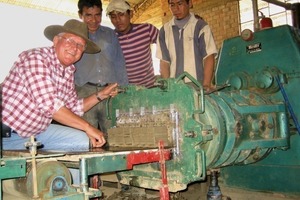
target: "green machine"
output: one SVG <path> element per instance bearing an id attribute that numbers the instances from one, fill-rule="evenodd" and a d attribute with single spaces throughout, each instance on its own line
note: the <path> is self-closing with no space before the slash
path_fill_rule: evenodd
<path id="1" fill-rule="evenodd" d="M 249 165 L 243 165 L 229 166 L 225 168 L 221 168 L 221 175 L 226 185 L 254 190 L 279 192 L 300 195 L 300 184 L 298 178 L 300 174 L 300 128 L 298 120 L 300 117 L 300 108 L 299 93 L 297 92 L 300 82 L 299 76 L 300 58 L 300 30 L 286 25 L 260 31 L 255 33 L 253 39 L 249 41 L 244 41 L 242 37 L 238 37 L 225 41 L 223 46 L 217 73 L 217 83 L 228 82 L 232 87 L 226 89 L 230 92 L 238 91 L 243 92 L 248 90 L 254 92 L 263 98 L 268 102 L 265 106 L 283 103 L 287 109 L 288 128 L 287 137 L 288 146 L 284 147 L 280 146 L 270 149 L 269 155 L 260 161 Z M 277 136 L 274 142 L 279 142 Z M 273 122 L 276 127 L 278 122 Z M 228 75 L 225 78 L 224 74 Z"/>
<path id="2" fill-rule="evenodd" d="M 198 181 L 204 181 L 210 171 L 219 170 L 221 182 L 230 187 L 237 187 L 245 189 L 274 192 L 279 192 L 300 195 L 300 183 L 296 180 L 300 175 L 300 132 L 297 119 L 300 115 L 299 103 L 300 94 L 297 90 L 300 84 L 300 39 L 299 30 L 286 25 L 263 30 L 253 33 L 247 29 L 241 36 L 224 41 L 218 59 L 215 82 L 217 87 L 213 93 L 205 94 L 201 84 L 186 72 L 176 79 L 161 79 L 157 81 L 155 87 L 149 89 L 133 86 L 128 87 L 116 97 L 111 100 L 108 116 L 112 121 L 113 126 L 109 129 L 108 140 L 111 147 L 118 147 L 143 148 L 156 147 L 159 141 L 163 140 L 166 148 L 172 149 L 172 159 L 165 161 L 166 175 L 169 191 L 174 192 L 186 189 L 188 184 Z M 133 170 L 118 172 L 121 183 L 146 188 L 159 190 L 162 186 L 161 164 L 157 163 L 148 163 L 134 166 Z"/>
<path id="3" fill-rule="evenodd" d="M 20 199 L 25 200 L 32 199 L 55 200 L 80 200 L 97 199 L 104 196 L 99 187 L 92 184 L 90 182 L 93 175 L 116 171 L 131 170 L 134 165 L 151 162 L 158 162 L 162 155 L 166 161 L 170 159 L 170 151 L 162 148 L 158 150 L 154 149 L 142 150 L 111 152 L 100 149 L 87 152 L 75 152 L 69 153 L 65 152 L 58 154 L 54 152 L 41 152 L 37 155 L 36 144 L 30 150 L 30 154 L 23 151 L 4 151 L 5 158 L 1 158 L 1 165 L 0 170 L 1 174 L 0 179 L 1 181 L 0 200 L 2 199 L 1 193 L 3 192 L 3 199 Z M 70 172 L 70 168 L 78 169 L 79 182 L 76 183 Z M 3 186 L 5 189 L 1 190 Z"/>

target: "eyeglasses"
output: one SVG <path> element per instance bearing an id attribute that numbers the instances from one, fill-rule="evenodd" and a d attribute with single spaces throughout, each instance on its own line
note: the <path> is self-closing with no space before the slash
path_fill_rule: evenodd
<path id="1" fill-rule="evenodd" d="M 84 51 L 86 49 L 86 45 L 81 44 L 74 41 L 73 39 L 64 37 L 65 36 L 60 36 L 60 38 L 64 39 L 66 43 L 65 42 L 66 46 L 67 47 L 71 47 L 69 46 L 75 47 L 81 51 Z"/>

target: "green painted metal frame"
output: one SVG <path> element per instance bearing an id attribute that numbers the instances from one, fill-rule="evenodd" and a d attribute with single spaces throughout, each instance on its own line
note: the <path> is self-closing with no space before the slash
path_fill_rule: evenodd
<path id="1" fill-rule="evenodd" d="M 288 137 L 287 141 L 278 139 L 273 141 L 268 141 L 268 144 L 274 144 L 274 148 L 269 152 L 268 156 L 261 160 L 250 165 L 242 165 L 223 167 L 221 169 L 221 178 L 226 186 L 252 190 L 300 195 L 300 185 L 297 179 L 300 175 L 300 147 L 300 134 L 297 130 L 295 120 L 300 119 L 300 93 L 296 91 L 300 84 L 300 30 L 287 25 L 283 25 L 269 29 L 259 31 L 254 33 L 254 39 L 249 41 L 245 41 L 240 37 L 232 38 L 224 41 L 221 49 L 216 76 L 216 84 L 222 84 L 225 82 L 231 84 L 232 88 L 225 88 L 226 91 L 234 92 L 238 89 L 241 92 L 251 90 L 266 100 L 267 105 L 263 105 L 259 108 L 249 107 L 249 113 L 259 110 L 268 112 L 268 109 L 273 107 L 272 104 L 281 103 L 283 104 L 278 106 L 278 119 L 277 124 L 284 120 L 288 120 L 288 133 L 285 133 Z M 293 109 L 295 116 L 292 120 L 291 112 L 286 116 L 280 111 L 286 103 L 277 81 L 279 81 L 285 92 L 288 97 L 290 105 Z M 248 47 L 257 44 L 261 45 L 259 51 L 250 53 Z M 261 148 L 262 143 L 254 143 Z M 280 131 L 284 133 L 284 129 Z M 287 145 L 283 144 L 287 142 Z"/>
<path id="2" fill-rule="evenodd" d="M 26 159 L 22 158 L 0 158 L 0 200 L 2 199 L 2 180 L 14 178 L 24 177 L 26 174 Z"/>

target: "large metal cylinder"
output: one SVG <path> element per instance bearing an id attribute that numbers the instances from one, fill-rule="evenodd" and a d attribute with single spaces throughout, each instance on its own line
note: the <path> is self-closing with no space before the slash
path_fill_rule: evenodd
<path id="1" fill-rule="evenodd" d="M 159 140 L 164 140 L 168 147 L 173 149 L 173 159 L 166 162 L 168 176 L 170 191 L 183 190 L 190 181 L 205 180 L 206 170 L 232 165 L 253 163 L 258 161 L 269 153 L 273 147 L 288 147 L 288 131 L 285 105 L 281 103 L 273 104 L 258 94 L 249 91 L 223 92 L 208 95 L 204 95 L 200 84 L 187 74 L 185 75 L 177 79 L 160 80 L 168 87 L 158 87 L 149 89 L 132 86 L 126 89 L 124 93 L 112 99 L 112 106 L 110 116 L 113 122 L 113 127 L 109 129 L 108 141 L 113 141 L 110 145 L 122 146 L 126 144 L 133 148 L 147 147 L 155 147 Z M 130 184 L 142 187 L 157 189 L 160 184 L 160 174 L 155 164 L 135 166 L 135 170 L 121 173 L 122 181 L 126 184 Z M 194 84 L 187 84 L 182 81 L 187 78 L 191 78 Z M 150 146 L 141 141 L 152 141 Z"/>

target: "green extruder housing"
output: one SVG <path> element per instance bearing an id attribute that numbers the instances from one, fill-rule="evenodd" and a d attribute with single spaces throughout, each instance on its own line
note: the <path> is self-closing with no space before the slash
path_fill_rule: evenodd
<path id="1" fill-rule="evenodd" d="M 296 189 L 299 185 L 294 178 L 300 175 L 299 150 L 300 139 L 297 133 L 297 120 L 300 116 L 299 105 L 299 92 L 295 89 L 300 85 L 299 72 L 300 61 L 299 48 L 299 31 L 287 25 L 255 32 L 254 39 L 250 41 L 244 41 L 241 36 L 224 41 L 219 54 L 215 81 L 218 89 L 209 95 L 204 93 L 201 83 L 186 73 L 174 79 L 158 79 L 153 88 L 148 89 L 138 86 L 129 86 L 123 89 L 121 93 L 111 100 L 107 115 L 112 121 L 112 126 L 108 131 L 108 140 L 111 147 L 146 148 L 157 148 L 158 142 L 162 140 L 167 148 L 172 149 L 172 159 L 166 162 L 168 185 L 170 192 L 182 191 L 192 182 L 205 180 L 208 170 L 221 169 L 221 181 L 228 186 L 239 187 L 252 190 L 299 193 Z M 161 185 L 160 163 L 148 163 L 134 166 L 133 170 L 118 172 L 121 183 L 151 189 L 159 189 Z M 287 179 L 293 181 L 286 183 Z"/>

